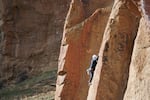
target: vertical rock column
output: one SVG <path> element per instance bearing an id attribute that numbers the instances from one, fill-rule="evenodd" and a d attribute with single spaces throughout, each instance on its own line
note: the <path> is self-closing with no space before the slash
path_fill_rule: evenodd
<path id="1" fill-rule="evenodd" d="M 126 87 L 128 75 L 128 72 L 130 61 L 133 45 L 134 40 L 137 32 L 138 24 L 140 15 L 136 6 L 130 1 L 124 0 L 125 1 L 120 0 L 116 0 L 113 6 L 112 10 L 107 26 L 105 30 L 103 39 L 99 54 L 99 59 L 91 86 L 90 87 L 88 95 L 87 100 L 122 100 L 123 98 L 124 92 Z"/>
<path id="2" fill-rule="evenodd" d="M 67 16 L 65 25 L 64 30 L 64 34 L 61 47 L 59 60 L 59 64 L 57 82 L 56 92 L 55 99 L 58 100 L 86 100 L 88 92 L 88 78 L 86 73 L 86 69 L 88 68 L 92 54 L 97 54 L 99 50 L 101 44 L 102 36 L 103 38 L 103 33 L 107 23 L 111 8 L 111 6 L 104 8 L 99 7 L 99 4 L 101 4 L 101 2 L 95 3 L 94 2 L 95 6 L 91 4 L 91 6 L 88 6 L 80 1 L 81 0 L 72 0 L 71 4 L 70 9 Z M 95 0 L 95 2 L 97 1 L 99 0 Z M 87 8 L 90 7 L 92 8 Z"/>
<path id="3" fill-rule="evenodd" d="M 141 0 L 144 2 L 141 2 L 141 7 L 142 11 L 143 11 L 141 20 L 140 21 L 140 25 L 138 30 L 138 34 L 136 38 L 133 52 L 132 59 L 130 67 L 129 77 L 127 89 L 124 98 L 124 100 L 150 100 L 150 18 L 149 20 L 150 15 L 149 10 L 150 12 L 150 4 L 149 0 Z"/>

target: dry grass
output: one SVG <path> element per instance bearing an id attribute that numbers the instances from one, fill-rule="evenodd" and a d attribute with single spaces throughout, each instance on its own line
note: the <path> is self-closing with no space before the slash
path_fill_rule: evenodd
<path id="1" fill-rule="evenodd" d="M 26 97 L 20 100 L 54 100 L 54 93 L 56 92 L 53 91 L 49 91 L 51 92 L 43 93 L 33 96 L 29 97 Z"/>
<path id="2" fill-rule="evenodd" d="M 22 98 L 26 98 L 22 100 L 53 100 L 54 96 L 55 87 L 56 75 L 56 70 L 52 70 L 54 71 L 48 71 L 40 74 L 40 75 L 32 77 L 32 78 L 25 80 L 25 81 L 18 84 L 15 84 L 12 86 L 7 87 L 0 90 L 0 100 L 21 100 Z M 34 98 L 36 99 L 33 99 Z"/>

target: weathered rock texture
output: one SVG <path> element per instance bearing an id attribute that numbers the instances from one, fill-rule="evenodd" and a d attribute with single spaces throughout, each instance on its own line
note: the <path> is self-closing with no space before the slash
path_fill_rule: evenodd
<path id="1" fill-rule="evenodd" d="M 2 35 L 1 27 L 3 23 L 2 17 L 3 9 L 2 0 L 0 0 L 0 51 L 1 53 L 1 47 Z M 2 61 L 2 54 L 0 53 L 0 61 Z"/>
<path id="2" fill-rule="evenodd" d="M 102 38 L 111 9 L 113 2 L 112 0 L 106 1 L 101 1 L 95 0 L 88 2 L 90 3 L 85 3 L 79 0 L 72 0 L 71 4 L 70 9 L 67 16 L 65 25 L 64 30 L 64 34 L 62 42 L 60 55 L 59 60 L 59 66 L 57 83 L 56 96 L 56 100 L 62 99 L 63 100 L 73 100 L 71 99 L 78 100 L 84 100 L 87 98 L 88 88 L 86 70 L 89 64 L 89 59 L 90 61 L 92 53 L 98 54 L 98 53 L 101 43 Z"/>
<path id="3" fill-rule="evenodd" d="M 142 14 L 141 7 L 144 3 L 139 0 L 90 0 L 72 0 L 65 24 L 59 59 L 58 74 L 56 92 L 55 99 L 58 100 L 119 100 L 123 100 L 125 92 L 126 90 L 125 100 L 149 100 L 150 94 L 149 84 L 150 82 L 149 77 L 150 72 L 148 67 L 150 58 L 148 53 L 149 47 L 149 26 L 148 19 L 150 17 Z M 89 88 L 88 83 L 88 79 L 86 74 L 86 70 L 90 63 L 91 55 L 99 53 L 99 58 L 92 83 L 92 84 Z M 149 4 L 148 0 L 146 0 L 147 4 L 143 8 L 146 14 L 149 14 Z M 126 92 L 127 83 L 128 83 L 128 88 Z M 135 44 L 134 43 L 135 37 L 136 39 Z M 131 63 L 131 56 L 133 61 Z M 140 27 L 138 26 L 140 21 Z M 134 55 L 132 56 L 132 50 Z M 129 72 L 129 67 L 130 69 L 130 75 Z M 128 81 L 128 76 L 129 78 L 129 84 Z M 143 99 L 141 98 L 146 95 Z M 138 31 L 138 36 L 136 35 Z M 133 50 L 134 46 L 134 52 Z"/>
<path id="4" fill-rule="evenodd" d="M 143 5 L 141 9 L 142 9 L 143 13 L 142 12 L 142 17 L 140 21 L 140 25 L 138 30 L 138 34 L 136 38 L 133 52 L 132 59 L 130 67 L 129 78 L 128 85 L 124 98 L 124 100 L 150 100 L 150 18 L 149 20 L 150 12 L 150 1 L 146 0 L 144 0 L 142 5 Z"/>
<path id="5" fill-rule="evenodd" d="M 63 26 L 66 14 L 69 6 L 70 0 L 54 0 L 56 1 L 50 0 L 0 0 L 0 25 L 1 23 L 1 18 L 4 22 L 1 28 L 1 49 L 0 53 L 1 57 L 0 62 L 0 78 L 3 79 L 10 79 L 10 80 L 14 78 L 22 73 L 33 74 L 37 74 L 40 72 L 50 70 L 55 68 L 56 69 L 59 52 L 60 42 L 61 42 Z"/>
<path id="6" fill-rule="evenodd" d="M 119 1 L 115 1 L 107 26 L 105 30 L 102 45 L 99 53 L 100 57 L 92 84 L 89 90 L 88 100 L 92 100 L 93 97 L 94 99 L 95 100 L 122 100 L 123 98 L 124 92 L 126 88 L 127 81 L 128 75 L 128 69 L 129 67 L 132 50 L 133 44 L 137 31 L 138 27 L 139 17 L 138 9 L 132 9 L 133 11 L 130 10 L 130 8 L 135 5 L 130 1 L 125 2 L 121 1 L 117 0 Z"/>
<path id="7" fill-rule="evenodd" d="M 87 98 L 88 88 L 86 70 L 90 60 L 93 53 L 98 54 L 99 49 L 100 47 L 103 34 L 111 9 L 113 2 L 112 0 L 105 1 L 101 1 L 95 0 L 89 2 L 91 3 L 85 3 L 79 0 L 72 0 L 71 4 L 70 9 L 67 16 L 65 25 L 64 30 L 64 34 L 62 42 L 60 55 L 59 60 L 59 66 L 57 83 L 56 96 L 56 100 L 62 99 L 63 100 L 84 100 Z"/>

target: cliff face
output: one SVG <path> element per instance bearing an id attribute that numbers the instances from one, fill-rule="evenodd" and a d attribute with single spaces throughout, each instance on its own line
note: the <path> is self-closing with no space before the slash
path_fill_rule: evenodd
<path id="1" fill-rule="evenodd" d="M 38 74 L 39 72 L 48 71 L 46 70 L 56 69 L 58 56 L 59 54 L 59 50 L 62 34 L 63 26 L 66 15 L 66 13 L 68 9 L 70 1 L 68 0 L 55 0 L 55 2 L 52 0 L 34 0 L 36 1 L 30 0 L 0 0 L 0 21 L 1 29 L 0 36 L 1 34 L 0 61 L 0 76 L 1 80 L 11 80 L 15 78 L 20 76 L 22 72 L 23 73 L 26 74 L 30 76 L 31 75 Z M 3 24 L 1 24 L 2 22 L 3 20 Z"/>
<path id="2" fill-rule="evenodd" d="M 148 67 L 149 65 L 149 45 L 150 41 L 149 32 L 150 25 L 149 20 L 149 5 L 150 5 L 148 0 L 143 1 L 137 0 L 72 0 L 65 24 L 59 59 L 58 73 L 55 98 L 57 100 L 121 100 L 150 100 L 150 90 L 149 85 L 150 81 L 149 76 L 150 72 Z M 88 77 L 86 74 L 86 69 L 88 68 L 92 54 L 98 54 L 99 56 L 98 64 L 97 64 L 92 83 L 92 85 L 88 86 Z M 134 41 L 136 37 L 136 41 Z"/>
<path id="3" fill-rule="evenodd" d="M 130 10 L 131 7 L 134 6 L 133 2 L 129 1 L 125 2 L 121 1 L 115 1 L 114 5 L 111 12 L 104 34 L 104 35 L 101 47 L 99 52 L 100 58 L 96 69 L 95 74 L 93 81 L 93 83 L 90 87 L 89 91 L 88 100 L 92 100 L 92 98 L 95 98 L 95 100 L 122 100 L 126 87 L 128 76 L 128 72 L 130 61 L 133 45 L 134 40 L 137 32 L 138 27 L 139 17 L 138 9 L 132 9 L 133 11 Z"/>
<path id="4" fill-rule="evenodd" d="M 149 100 L 150 98 L 150 64 L 150 18 L 149 20 L 150 13 L 150 9 L 149 4 L 150 6 L 150 1 L 146 0 L 143 0 L 143 4 L 141 8 L 142 9 L 142 13 L 143 15 L 140 21 L 140 24 L 137 35 L 135 42 L 134 48 L 132 56 L 132 60 L 131 62 L 129 76 L 128 85 L 124 98 L 124 100 Z"/>
<path id="5" fill-rule="evenodd" d="M 2 34 L 1 27 L 3 23 L 2 18 L 3 8 L 2 1 L 0 0 L 0 48 L 1 46 L 2 36 Z M 2 60 L 2 54 L 0 53 L 0 61 Z M 1 47 L 0 50 L 1 53 Z"/>
<path id="6" fill-rule="evenodd" d="M 150 0 L 71 0 L 6 0 L 0 0 L 0 89 L 3 85 L 3 81 L 7 83 L 11 80 L 18 80 L 15 78 L 19 78 L 31 76 L 47 70 L 56 69 L 58 57 L 59 54 L 58 73 L 55 98 L 57 100 L 150 100 L 150 52 Z M 97 64 L 91 86 L 88 86 L 88 80 L 89 76 L 87 75 L 86 70 L 90 64 L 91 57 L 94 53 L 100 56 Z M 67 15 L 64 27 L 63 36 L 62 34 L 63 26 L 67 10 L 70 2 L 70 8 Z M 60 56 L 59 53 L 59 48 L 60 50 Z"/>
<path id="7" fill-rule="evenodd" d="M 87 82 L 88 78 L 86 74 L 86 70 L 90 60 L 92 53 L 97 54 L 99 50 L 101 44 L 103 33 L 107 23 L 108 17 L 110 13 L 113 2 L 112 0 L 108 0 L 107 2 L 102 1 L 94 0 L 88 3 L 83 2 L 79 0 L 72 0 L 69 12 L 66 19 L 66 23 L 64 29 L 64 34 L 61 46 L 61 50 L 59 60 L 58 78 L 57 81 L 56 100 L 58 99 L 67 100 L 72 100 L 73 97 L 74 99 L 75 100 L 85 100 L 87 96 L 88 90 L 88 86 Z"/>

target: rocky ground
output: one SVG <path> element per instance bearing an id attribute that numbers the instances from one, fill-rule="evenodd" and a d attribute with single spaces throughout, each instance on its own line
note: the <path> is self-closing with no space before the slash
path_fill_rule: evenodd
<path id="1" fill-rule="evenodd" d="M 54 100 L 54 97 L 55 91 L 49 91 L 51 92 L 43 93 L 39 94 L 34 96 L 28 97 L 23 98 L 22 100 Z"/>
<path id="2" fill-rule="evenodd" d="M 52 71 L 45 72 L 37 76 L 35 76 L 24 81 L 17 84 L 11 84 L 11 86 L 3 87 L 0 91 L 0 100 L 13 100 L 11 99 L 18 100 L 22 99 L 25 100 L 37 100 L 37 98 L 52 98 L 50 99 L 43 99 L 46 100 L 52 100 L 54 97 L 55 86 L 56 76 L 56 70 L 52 70 Z M 37 96 L 34 96 L 35 95 Z M 28 99 L 29 98 L 31 99 Z"/>

